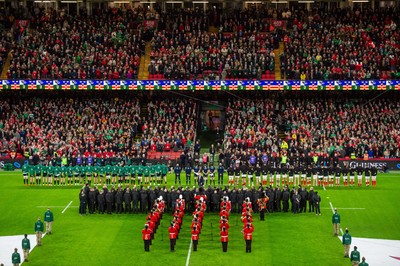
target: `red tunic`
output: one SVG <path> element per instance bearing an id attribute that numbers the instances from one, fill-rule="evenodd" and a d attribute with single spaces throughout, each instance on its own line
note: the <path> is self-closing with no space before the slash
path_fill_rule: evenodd
<path id="1" fill-rule="evenodd" d="M 177 233 L 177 231 L 176 227 L 171 226 L 168 228 L 169 234 L 169 238 L 172 239 L 176 239 Z"/>
<path id="2" fill-rule="evenodd" d="M 228 232 L 226 231 L 221 231 L 220 234 L 221 238 L 221 242 L 228 242 Z"/>
<path id="3" fill-rule="evenodd" d="M 142 239 L 145 240 L 149 240 L 151 239 L 151 235 L 152 231 L 149 229 L 143 229 L 142 232 Z"/>
<path id="4" fill-rule="evenodd" d="M 192 230 L 192 240 L 198 240 L 199 238 L 199 232 L 200 234 L 199 230 L 195 229 L 197 230 Z"/>
<path id="5" fill-rule="evenodd" d="M 243 231 L 244 235 L 244 239 L 247 240 L 252 240 L 252 233 L 254 230 L 254 228 L 252 227 L 248 228 L 247 226 L 246 229 L 245 227 Z"/>

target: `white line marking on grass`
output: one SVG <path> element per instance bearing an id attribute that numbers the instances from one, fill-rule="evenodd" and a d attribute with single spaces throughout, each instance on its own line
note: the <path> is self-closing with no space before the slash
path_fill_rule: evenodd
<path id="1" fill-rule="evenodd" d="M 332 212 L 334 213 L 334 208 L 331 202 L 329 202 Z"/>
<path id="2" fill-rule="evenodd" d="M 192 239 L 190 242 L 188 253 L 186 262 L 186 266 L 189 266 L 190 257 L 191 253 L 192 243 Z"/>
<path id="3" fill-rule="evenodd" d="M 348 208 L 336 207 L 336 209 L 345 210 L 366 210 L 366 208 Z M 325 207 L 323 208 L 321 209 L 330 209 L 332 208 Z"/>
<path id="4" fill-rule="evenodd" d="M 324 186 L 323 184 L 323 189 L 326 190 L 325 184 Z"/>
<path id="5" fill-rule="evenodd" d="M 65 206 L 49 206 L 45 205 L 47 206 L 36 206 L 36 208 L 65 208 Z M 80 206 L 68 206 L 71 208 L 77 208 Z"/>
<path id="6" fill-rule="evenodd" d="M 344 234 L 343 230 L 344 229 L 340 228 L 340 231 L 342 235 Z"/>
<path id="7" fill-rule="evenodd" d="M 67 210 L 72 203 L 74 201 L 70 201 L 70 203 L 66 206 L 62 212 L 62 214 Z"/>

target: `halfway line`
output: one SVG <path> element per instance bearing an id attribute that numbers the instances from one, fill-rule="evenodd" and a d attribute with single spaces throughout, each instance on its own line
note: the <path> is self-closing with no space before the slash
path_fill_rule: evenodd
<path id="1" fill-rule="evenodd" d="M 70 203 L 66 206 L 62 212 L 62 214 L 65 212 L 72 203 L 74 201 L 70 201 Z"/>
<path id="2" fill-rule="evenodd" d="M 186 266 L 189 266 L 190 257 L 191 253 L 192 243 L 192 239 L 190 242 L 188 253 L 186 262 Z"/>

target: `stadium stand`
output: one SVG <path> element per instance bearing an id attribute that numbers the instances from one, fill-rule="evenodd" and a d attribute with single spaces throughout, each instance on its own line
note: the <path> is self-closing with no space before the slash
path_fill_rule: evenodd
<path id="1" fill-rule="evenodd" d="M 351 97 L 345 98 L 304 96 L 293 94 L 286 97 L 284 101 L 270 100 L 253 100 L 249 99 L 242 101 L 236 99 L 228 104 L 226 116 L 227 121 L 225 129 L 225 137 L 224 141 L 225 153 L 232 154 L 236 151 L 247 152 L 252 151 L 265 152 L 278 155 L 287 152 L 291 154 L 324 154 L 331 155 L 335 153 L 340 157 L 351 157 L 353 153 L 358 158 L 363 158 L 366 153 L 369 158 L 398 158 L 400 154 L 400 144 L 399 131 L 396 125 L 400 107 L 396 99 L 384 98 L 378 99 L 371 102 L 366 98 L 359 99 Z M 282 143 L 286 141 L 287 147 Z"/>
<path id="2" fill-rule="evenodd" d="M 144 49 L 144 43 L 141 29 L 137 29 L 137 20 L 142 14 L 136 10 L 124 12 L 118 9 L 97 10 L 95 14 L 91 16 L 84 14 L 74 17 L 68 15 L 61 11 L 35 9 L 30 25 L 25 34 L 13 49 L 13 55 L 11 65 L 7 73 L 7 78 L 12 79 L 133 79 L 137 77 L 141 54 Z"/>
<path id="3" fill-rule="evenodd" d="M 366 8 L 362 10 L 354 9 L 337 9 L 327 13 L 318 10 L 309 13 L 296 9 L 288 20 L 288 30 L 284 36 L 285 48 L 284 54 L 280 55 L 281 63 L 281 75 L 287 79 L 302 80 L 330 80 L 391 79 L 399 78 L 399 42 L 400 38 L 398 25 L 399 21 L 399 12 L 392 9 L 380 9 L 374 11 Z"/>

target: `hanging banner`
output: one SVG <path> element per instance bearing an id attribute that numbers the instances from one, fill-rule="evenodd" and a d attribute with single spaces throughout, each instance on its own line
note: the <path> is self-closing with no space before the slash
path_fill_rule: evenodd
<path id="1" fill-rule="evenodd" d="M 302 90 L 307 91 L 311 90 L 330 91 L 341 91 L 382 90 L 400 90 L 400 80 L 379 80 L 347 81 L 293 81 L 271 80 L 228 80 L 224 81 L 186 80 L 0 80 L 0 89 L 5 90 L 189 90 L 193 91 L 198 90 L 229 90 L 233 91 L 238 90 L 246 91 L 257 90 L 282 90 L 297 91 Z"/>

